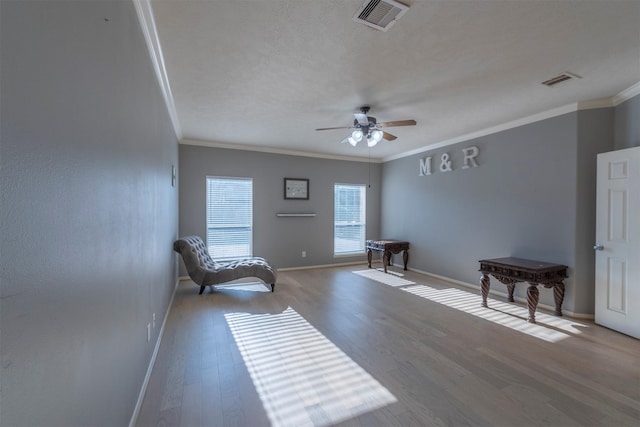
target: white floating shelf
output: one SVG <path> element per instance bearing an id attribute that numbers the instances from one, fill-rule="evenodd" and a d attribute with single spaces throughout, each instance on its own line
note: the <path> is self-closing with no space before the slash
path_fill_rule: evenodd
<path id="1" fill-rule="evenodd" d="M 281 217 L 315 217 L 316 215 L 316 213 L 277 213 L 276 216 Z"/>

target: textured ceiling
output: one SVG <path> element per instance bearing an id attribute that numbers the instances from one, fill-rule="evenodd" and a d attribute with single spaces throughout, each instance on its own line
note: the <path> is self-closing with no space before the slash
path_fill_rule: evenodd
<path id="1" fill-rule="evenodd" d="M 463 1 L 405 1 L 411 9 L 386 33 L 352 21 L 363 0 L 217 0 L 203 1 L 151 0 L 155 22 L 183 141 L 190 140 L 345 156 L 387 158 L 577 102 L 609 98 L 640 82 L 640 1 L 555 0 Z M 362 105 L 371 105 L 370 115 L 381 121 L 415 119 L 418 126 L 387 129 L 398 137 L 397 141 L 383 141 L 369 151 L 365 143 L 354 147 L 340 143 L 349 130 L 314 131 L 318 127 L 351 126 L 354 112 Z M 582 77 L 550 88 L 539 83 L 566 70 Z"/>

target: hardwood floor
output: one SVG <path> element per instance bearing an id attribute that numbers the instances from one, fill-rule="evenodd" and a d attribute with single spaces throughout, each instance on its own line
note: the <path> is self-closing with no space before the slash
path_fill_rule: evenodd
<path id="1" fill-rule="evenodd" d="M 480 291 L 455 286 L 408 270 L 403 278 L 416 284 L 390 286 L 352 272 L 367 269 L 365 264 L 345 267 L 279 272 L 275 293 L 226 288 L 198 296 L 198 287 L 188 280 L 180 283 L 166 324 L 162 342 L 138 419 L 138 426 L 234 426 L 303 425 L 292 420 L 306 419 L 308 425 L 334 425 L 326 406 L 309 410 L 309 414 L 293 414 L 297 408 L 282 408 L 276 396 L 295 388 L 299 399 L 322 399 L 327 393 L 301 387 L 309 384 L 309 366 L 313 367 L 341 401 L 352 400 L 357 409 L 350 418 L 341 417 L 336 426 L 636 426 L 640 424 L 640 341 L 585 321 L 537 313 L 538 326 L 527 324 L 525 306 L 490 299 L 490 309 L 480 308 Z M 365 389 L 352 387 L 350 400 L 338 390 L 350 374 L 349 359 L 373 381 Z M 359 401 L 378 386 L 394 396 L 394 402 L 375 407 Z M 309 350 L 308 334 L 315 336 L 317 352 L 342 360 L 339 366 L 322 366 Z M 274 366 L 261 364 L 253 339 L 266 341 L 265 352 L 284 344 L 264 357 Z M 277 329 L 288 323 L 299 335 L 299 344 L 279 343 L 278 336 L 290 341 L 289 329 Z M 248 325 L 253 318 L 256 328 L 243 335 L 236 325 Z M 340 369 L 340 380 L 328 376 L 326 369 Z M 298 360 L 308 362 L 301 368 L 285 370 Z M 308 353 L 295 353 L 305 345 Z M 286 312 L 295 318 L 283 319 Z"/>

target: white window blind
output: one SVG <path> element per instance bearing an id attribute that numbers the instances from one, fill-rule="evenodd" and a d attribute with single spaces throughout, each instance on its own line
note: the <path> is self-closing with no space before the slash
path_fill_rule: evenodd
<path id="1" fill-rule="evenodd" d="M 335 184 L 334 189 L 334 255 L 340 255 L 364 253 L 365 249 L 366 209 L 366 187 L 362 185 Z"/>
<path id="2" fill-rule="evenodd" d="M 235 178 L 207 177 L 206 211 L 207 231 L 207 244 L 209 253 L 214 260 L 227 260 L 250 257 L 252 256 L 252 222 L 253 215 L 252 198 L 252 179 Z"/>

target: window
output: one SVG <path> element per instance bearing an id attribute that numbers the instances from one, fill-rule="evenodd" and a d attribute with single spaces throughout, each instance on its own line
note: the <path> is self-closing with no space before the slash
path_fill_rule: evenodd
<path id="1" fill-rule="evenodd" d="M 365 249 L 366 209 L 366 187 L 362 185 L 335 184 L 334 189 L 334 255 L 343 255 L 364 253 Z"/>
<path id="2" fill-rule="evenodd" d="M 209 253 L 214 260 L 225 260 L 252 257 L 252 179 L 236 178 L 207 177 L 206 211 L 207 231 L 207 245 Z"/>

